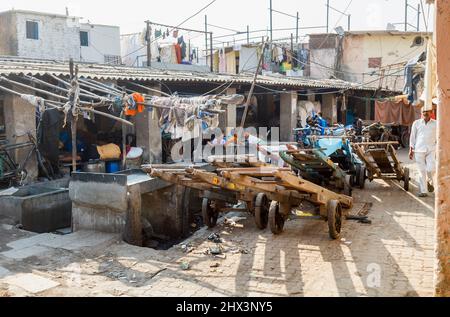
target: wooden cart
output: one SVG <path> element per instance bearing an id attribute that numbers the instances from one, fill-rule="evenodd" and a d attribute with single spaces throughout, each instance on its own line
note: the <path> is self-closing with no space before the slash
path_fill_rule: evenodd
<path id="1" fill-rule="evenodd" d="M 268 221 L 267 216 L 270 206 L 270 201 L 265 194 L 235 183 L 229 181 L 218 175 L 223 169 L 219 169 L 214 173 L 192 168 L 178 169 L 165 169 L 161 168 L 143 167 L 144 171 L 148 172 L 153 177 L 157 177 L 170 183 L 187 187 L 198 190 L 202 199 L 202 214 L 205 224 L 210 228 L 215 227 L 220 213 L 234 211 L 245 211 L 249 212 L 255 216 L 255 222 L 258 228 L 262 230 L 267 228 Z M 246 208 L 230 208 L 229 205 L 238 205 L 240 202 L 246 202 Z M 255 173 L 258 168 L 246 168 L 247 171 Z M 269 168 L 271 172 L 277 168 Z M 231 168 L 233 171 L 237 168 Z"/>
<path id="2" fill-rule="evenodd" d="M 334 191 L 348 196 L 352 196 L 352 189 L 349 182 L 350 178 L 345 172 L 319 149 L 306 149 L 284 152 L 280 152 L 280 157 L 296 171 L 297 171 L 301 177 L 314 183 L 329 188 Z"/>
<path id="3" fill-rule="evenodd" d="M 248 211 L 254 214 L 257 227 L 264 230 L 269 224 L 271 231 L 275 234 L 280 234 L 283 230 L 285 222 L 291 213 L 292 208 L 298 207 L 305 199 L 317 206 L 315 215 L 328 222 L 330 236 L 334 239 L 339 238 L 343 221 L 346 217 L 344 208 L 351 208 L 354 200 L 348 196 L 338 194 L 306 180 L 300 178 L 289 169 L 266 166 L 262 167 L 234 168 L 220 168 L 214 173 L 191 168 L 182 170 L 146 169 L 153 177 L 158 177 L 166 181 L 200 190 L 203 200 L 202 211 L 205 222 L 209 227 L 215 226 L 219 213 L 223 211 L 231 210 L 225 207 L 227 203 L 235 203 L 239 201 L 245 201 L 249 207 Z"/>
<path id="4" fill-rule="evenodd" d="M 397 153 L 393 145 L 398 145 L 398 142 L 368 142 L 364 143 L 356 143 L 352 145 L 355 152 L 364 163 L 368 174 L 364 176 L 371 181 L 375 179 L 393 179 L 399 181 L 403 181 L 404 189 L 405 191 L 409 191 L 410 176 L 410 172 L 408 168 L 403 167 L 397 156 Z"/>

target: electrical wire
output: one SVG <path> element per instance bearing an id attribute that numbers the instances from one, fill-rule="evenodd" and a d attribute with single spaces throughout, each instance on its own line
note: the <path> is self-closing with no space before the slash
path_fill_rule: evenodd
<path id="1" fill-rule="evenodd" d="M 335 29 L 339 23 L 342 19 L 344 15 L 346 15 L 348 10 L 353 2 L 353 0 L 350 0 L 345 10 L 341 13 L 340 17 L 334 27 Z M 332 33 L 329 33 L 321 44 L 318 49 L 321 49 L 323 46 L 328 40 L 331 34 Z"/>

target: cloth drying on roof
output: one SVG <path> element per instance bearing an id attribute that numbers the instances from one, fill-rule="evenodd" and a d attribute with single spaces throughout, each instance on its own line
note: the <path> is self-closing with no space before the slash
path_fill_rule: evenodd
<path id="1" fill-rule="evenodd" d="M 300 69 L 304 70 L 308 62 L 309 54 L 308 50 L 304 49 L 301 49 L 297 51 L 297 60 L 298 61 L 294 60 L 294 65 L 299 67 Z"/>
<path id="2" fill-rule="evenodd" d="M 405 74 L 405 84 L 404 88 L 403 93 L 408 96 L 409 103 L 413 103 L 418 100 L 419 97 L 417 91 L 417 85 L 422 78 L 421 72 L 418 73 L 415 71 L 419 63 L 426 60 L 426 52 L 424 52 L 409 61 L 405 67 L 404 76 Z"/>
<path id="3" fill-rule="evenodd" d="M 263 68 L 263 70 L 269 71 L 270 69 L 271 71 L 272 53 L 270 49 L 266 49 L 267 50 L 264 50 Z"/>
<path id="4" fill-rule="evenodd" d="M 240 51 L 239 58 L 239 71 L 240 73 L 247 72 L 253 72 L 257 69 L 259 64 L 258 47 L 250 47 L 242 46 Z"/>
<path id="5" fill-rule="evenodd" d="M 182 62 L 182 53 L 181 46 L 179 44 L 175 44 L 175 49 L 177 61 L 177 64 L 181 64 Z"/>
<path id="6" fill-rule="evenodd" d="M 391 101 L 376 101 L 375 106 L 375 120 L 383 124 L 387 124 L 394 123 L 406 126 L 412 125 L 416 120 L 420 118 L 420 108 L 414 106 L 410 104 L 405 103 L 402 101 L 397 102 Z"/>
<path id="7" fill-rule="evenodd" d="M 187 46 L 184 40 L 184 37 L 182 36 L 181 35 L 178 39 L 178 44 L 180 45 L 181 51 L 181 61 L 183 61 L 187 56 Z"/>
<path id="8" fill-rule="evenodd" d="M 160 49 L 160 58 L 162 63 L 171 64 L 177 64 L 178 62 L 177 58 L 176 49 L 174 45 L 168 45 L 166 46 L 162 46 Z"/>
<path id="9" fill-rule="evenodd" d="M 219 50 L 219 72 L 222 73 L 226 73 L 227 67 L 227 63 L 225 49 L 223 48 Z"/>

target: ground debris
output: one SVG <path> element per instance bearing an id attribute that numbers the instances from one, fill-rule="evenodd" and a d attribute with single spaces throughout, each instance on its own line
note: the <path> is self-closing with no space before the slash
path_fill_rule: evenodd
<path id="1" fill-rule="evenodd" d="M 196 249 L 190 244 L 184 244 L 180 246 L 181 251 L 185 253 L 190 253 L 194 251 Z"/>
<path id="2" fill-rule="evenodd" d="M 212 255 L 221 255 L 223 251 L 222 247 L 220 246 L 213 246 L 209 248 L 209 253 Z"/>
<path id="3" fill-rule="evenodd" d="M 229 250 L 229 252 L 232 254 L 249 254 L 249 251 L 247 249 L 241 248 L 234 248 Z"/>
<path id="4" fill-rule="evenodd" d="M 223 241 L 218 233 L 214 233 L 209 236 L 208 235 L 208 240 L 213 242 L 217 244 L 222 243 L 223 243 Z"/>
<path id="5" fill-rule="evenodd" d="M 180 268 L 185 271 L 186 271 L 190 269 L 190 264 L 187 262 L 184 262 L 180 263 Z"/>

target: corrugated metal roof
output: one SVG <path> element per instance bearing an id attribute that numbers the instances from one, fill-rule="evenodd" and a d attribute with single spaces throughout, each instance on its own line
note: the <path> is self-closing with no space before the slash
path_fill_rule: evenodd
<path id="1" fill-rule="evenodd" d="M 240 75 L 231 75 L 207 73 L 172 71 L 165 71 L 143 68 L 136 68 L 95 64 L 77 63 L 79 70 L 79 76 L 90 78 L 96 80 L 123 80 L 146 81 L 158 81 L 168 83 L 228 83 L 233 81 L 236 84 L 250 84 L 254 81 L 252 74 Z M 48 60 L 39 60 L 19 58 L 18 57 L 0 56 L 0 74 L 6 76 L 13 74 L 22 75 L 42 76 L 49 73 L 59 76 L 69 76 L 69 64 L 67 63 Z M 294 77 L 258 76 L 257 84 L 272 87 L 292 89 L 302 89 L 315 88 L 353 90 L 373 91 L 377 88 L 369 87 L 365 87 L 357 83 L 352 83 L 340 80 L 328 79 L 318 80 Z"/>

